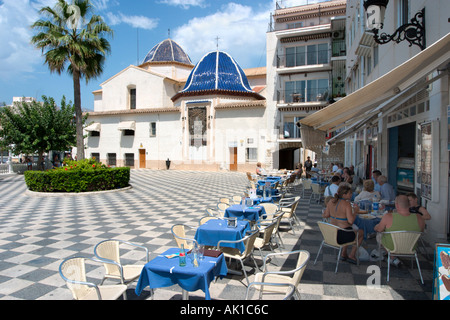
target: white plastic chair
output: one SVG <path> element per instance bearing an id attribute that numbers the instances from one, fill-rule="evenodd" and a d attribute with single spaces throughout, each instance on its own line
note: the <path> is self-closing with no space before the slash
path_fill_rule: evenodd
<path id="1" fill-rule="evenodd" d="M 298 204 L 300 200 L 300 196 L 296 196 L 298 197 L 289 198 L 285 198 L 281 200 L 279 206 L 280 206 L 280 210 L 286 214 L 283 215 L 283 219 L 287 219 L 293 232 L 294 235 L 295 233 L 293 223 L 297 223 L 300 230 L 300 222 L 297 217 L 296 215 L 296 211 Z"/>
<path id="2" fill-rule="evenodd" d="M 149 253 L 146 247 L 130 242 L 112 239 L 102 241 L 94 247 L 94 254 L 96 258 L 103 262 L 106 271 L 101 283 L 102 284 L 106 278 L 115 279 L 119 279 L 122 284 L 128 284 L 139 278 L 144 265 L 123 265 L 120 258 L 120 244 L 144 250 L 145 254 L 146 263 L 149 262 Z"/>
<path id="3" fill-rule="evenodd" d="M 259 228 L 259 232 L 263 233 L 263 237 L 257 237 L 255 240 L 254 247 L 259 250 L 262 260 L 264 260 L 264 255 L 263 257 L 262 249 L 267 246 L 269 247 L 272 252 L 274 252 L 273 246 L 272 243 L 272 236 L 275 229 L 277 225 L 277 221 L 275 220 L 269 224 Z"/>
<path id="4" fill-rule="evenodd" d="M 388 254 L 388 258 L 387 263 L 388 267 L 387 274 L 387 282 L 389 282 L 390 268 L 390 261 L 391 255 L 398 257 L 414 257 L 416 261 L 422 285 L 424 283 L 419 262 L 416 248 L 419 240 L 422 235 L 422 232 L 410 231 L 393 231 L 389 232 L 381 232 L 382 237 L 391 235 L 394 246 L 395 249 L 391 250 L 383 246 Z M 381 240 L 379 246 L 379 253 L 380 251 L 382 245 Z M 380 261 L 380 267 L 381 265 L 381 259 Z"/>
<path id="5" fill-rule="evenodd" d="M 314 262 L 314 266 L 315 265 L 320 254 L 322 250 L 323 246 L 330 247 L 339 250 L 335 271 L 337 273 L 339 263 L 341 255 L 342 249 L 345 246 L 352 245 L 356 245 L 358 247 L 358 237 L 355 233 L 355 240 L 349 243 L 339 244 L 337 241 L 337 234 L 339 230 L 347 232 L 356 232 L 353 230 L 347 230 L 331 224 L 325 222 L 319 221 L 318 224 L 321 232 L 324 238 L 320 246 L 318 253 Z M 359 265 L 359 251 L 358 248 L 356 254 L 357 260 L 357 265 Z"/>
<path id="6" fill-rule="evenodd" d="M 244 260 L 250 257 L 252 258 L 256 268 L 259 268 L 253 256 L 253 252 L 255 240 L 258 235 L 258 231 L 253 231 L 253 232 L 243 238 L 243 239 L 235 241 L 223 240 L 219 241 L 217 245 L 218 250 L 222 251 L 225 257 L 230 259 L 234 259 L 239 261 L 248 284 L 250 283 L 244 265 Z M 229 247 L 223 247 L 222 245 L 226 243 L 231 244 L 235 244 L 243 242 L 245 246 L 245 250 L 241 253 L 238 249 Z"/>
<path id="7" fill-rule="evenodd" d="M 310 252 L 303 250 L 298 250 L 294 251 L 268 254 L 264 259 L 263 272 L 255 274 L 255 282 L 264 283 L 269 283 L 290 284 L 294 286 L 295 290 L 295 295 L 297 299 L 301 299 L 297 289 L 307 265 L 310 258 Z M 269 271 L 267 268 L 268 265 L 267 262 L 269 258 L 283 256 L 290 256 L 298 254 L 296 266 L 293 270 L 274 271 Z M 263 292 L 279 293 L 283 293 L 286 289 L 281 287 L 273 287 L 271 286 L 267 287 L 264 285 L 260 285 L 255 287 L 256 289 L 260 290 L 260 299 L 261 299 Z"/>
<path id="8" fill-rule="evenodd" d="M 183 243 L 184 249 L 189 250 L 195 247 L 198 247 L 198 242 L 193 238 L 188 238 L 186 235 L 186 230 L 190 230 L 193 231 L 196 229 L 192 227 L 187 225 L 181 224 L 176 224 L 172 226 L 171 231 L 174 238 L 179 249 Z"/>
<path id="9" fill-rule="evenodd" d="M 322 189 L 320 185 L 316 183 L 311 183 L 311 188 L 312 192 L 310 198 L 310 202 L 313 198 L 316 199 L 317 203 L 321 203 L 320 202 L 322 198 L 323 193 Z M 318 197 L 317 199 L 315 198 Z"/>
<path id="10" fill-rule="evenodd" d="M 79 300 L 115 300 L 122 296 L 126 301 L 126 294 L 127 286 L 123 284 L 115 285 L 98 285 L 87 281 L 86 272 L 86 260 L 98 263 L 104 262 L 93 258 L 77 257 L 73 257 L 64 260 L 60 265 L 59 270 L 60 275 L 65 282 L 72 293 L 74 299 Z"/>

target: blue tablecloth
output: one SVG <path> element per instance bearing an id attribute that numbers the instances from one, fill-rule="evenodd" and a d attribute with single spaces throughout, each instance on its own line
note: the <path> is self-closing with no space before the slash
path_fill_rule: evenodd
<path id="1" fill-rule="evenodd" d="M 226 240 L 235 241 L 240 240 L 245 237 L 247 231 L 250 231 L 251 227 L 248 221 L 237 220 L 237 228 L 231 227 L 227 227 L 227 220 L 214 219 L 208 221 L 197 228 L 195 238 L 199 244 L 217 247 L 218 242 L 221 240 Z M 237 244 L 223 244 L 223 246 L 239 249 L 242 253 L 245 249 L 245 245 L 241 242 Z"/>
<path id="2" fill-rule="evenodd" d="M 180 252 L 178 248 L 171 248 L 146 264 L 142 271 L 135 290 L 136 294 L 139 296 L 144 288 L 148 286 L 153 289 L 158 288 L 171 286 L 177 284 L 186 291 L 195 291 L 199 289 L 205 292 L 205 299 L 210 301 L 209 284 L 216 276 L 225 277 L 228 271 L 223 254 L 216 258 L 205 256 L 203 260 L 199 261 L 199 267 L 193 267 L 191 260 L 187 258 L 187 265 L 184 267 L 180 267 L 178 257 L 169 259 L 164 256 Z"/>
<path id="3" fill-rule="evenodd" d="M 234 217 L 238 218 L 238 220 L 246 219 L 247 220 L 255 221 L 259 221 L 260 216 L 262 216 L 266 214 L 264 207 L 255 206 L 251 207 L 245 207 L 245 209 L 243 209 L 241 204 L 237 204 L 229 207 L 225 210 L 225 212 L 224 216 L 228 218 L 230 217 Z"/>
<path id="4" fill-rule="evenodd" d="M 377 218 L 369 219 L 364 219 L 357 215 L 355 219 L 354 224 L 364 231 L 364 239 L 367 239 L 367 235 L 375 232 L 374 228 L 381 220 L 381 218 L 375 217 Z"/>
<path id="5" fill-rule="evenodd" d="M 271 188 L 272 187 L 276 184 L 277 181 L 278 183 L 278 180 L 277 180 L 258 180 L 257 182 L 259 189 L 265 186 L 267 182 Z"/>

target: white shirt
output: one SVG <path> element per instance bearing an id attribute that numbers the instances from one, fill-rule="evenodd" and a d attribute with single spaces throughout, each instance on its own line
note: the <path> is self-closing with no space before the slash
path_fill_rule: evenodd
<path id="1" fill-rule="evenodd" d="M 339 187 L 339 186 L 333 183 L 331 184 L 325 188 L 324 196 L 326 197 L 329 196 L 334 196 L 336 194 Z"/>

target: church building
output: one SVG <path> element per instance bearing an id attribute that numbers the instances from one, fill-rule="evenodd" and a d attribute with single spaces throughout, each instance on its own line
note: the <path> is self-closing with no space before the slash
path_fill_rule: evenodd
<path id="1" fill-rule="evenodd" d="M 235 60 L 227 52 L 215 51 L 205 54 L 195 66 L 186 52 L 173 40 L 167 39 L 153 47 L 139 66 L 129 66 L 101 84 L 101 89 L 94 92 L 94 111 L 89 113 L 86 130 L 86 157 L 93 157 L 110 166 L 128 166 L 134 168 L 165 169 L 169 162 L 172 169 L 218 171 L 222 170 L 239 171 L 254 171 L 257 162 L 265 162 L 267 156 L 271 157 L 270 146 L 266 138 L 274 133 L 267 132 L 266 105 L 265 91 L 266 85 L 266 68 L 256 68 L 243 70 Z"/>

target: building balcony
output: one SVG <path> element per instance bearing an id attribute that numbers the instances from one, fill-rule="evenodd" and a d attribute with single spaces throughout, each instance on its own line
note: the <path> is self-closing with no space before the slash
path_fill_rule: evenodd
<path id="1" fill-rule="evenodd" d="M 329 96 L 329 92 L 331 92 L 331 88 L 316 88 L 307 90 L 301 93 L 299 92 L 295 92 L 291 90 L 277 90 L 277 105 L 284 105 L 291 104 L 302 105 L 306 104 L 306 106 L 311 103 L 315 105 L 320 104 L 328 103 Z"/>

